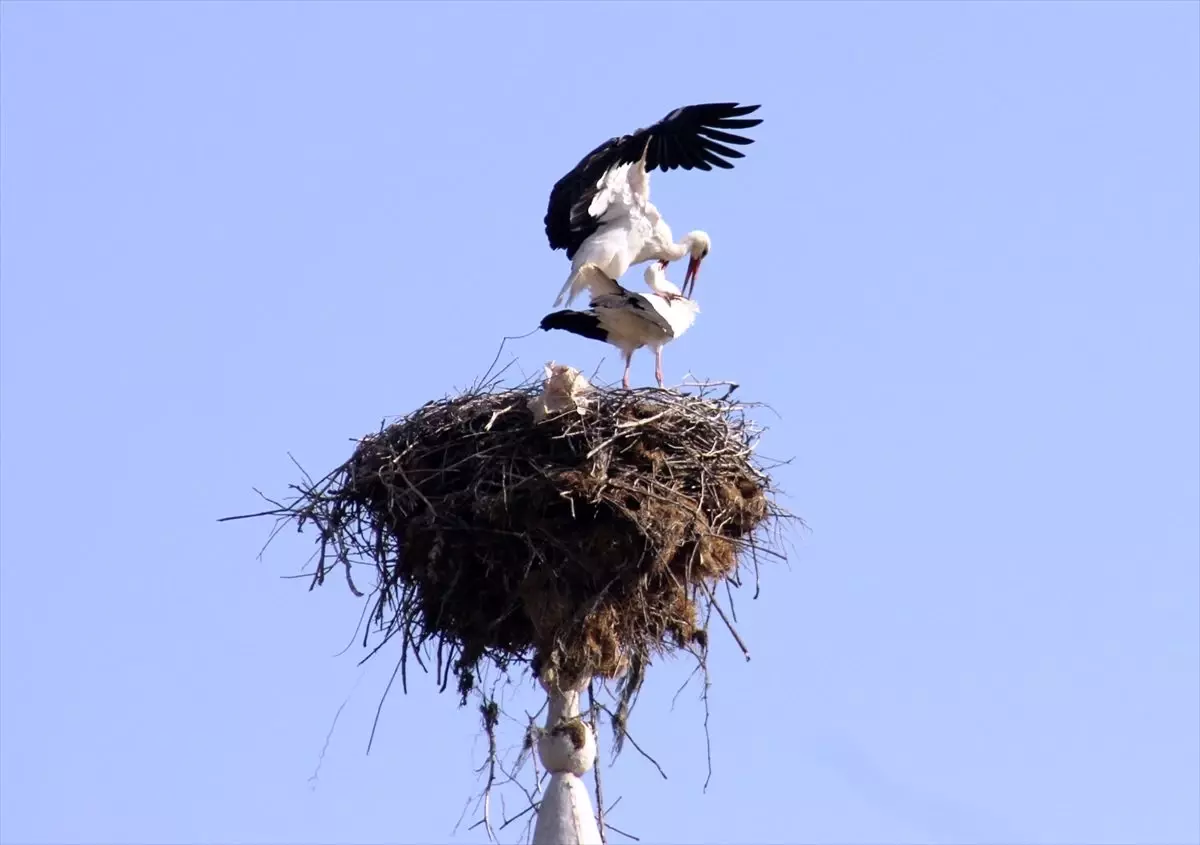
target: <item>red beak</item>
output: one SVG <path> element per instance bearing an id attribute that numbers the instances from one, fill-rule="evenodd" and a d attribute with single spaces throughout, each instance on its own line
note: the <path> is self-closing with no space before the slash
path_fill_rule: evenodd
<path id="1" fill-rule="evenodd" d="M 700 265 L 702 259 L 692 256 L 689 260 L 688 268 L 684 278 L 682 292 L 685 297 L 690 298 L 694 290 L 695 282 L 698 276 Z"/>

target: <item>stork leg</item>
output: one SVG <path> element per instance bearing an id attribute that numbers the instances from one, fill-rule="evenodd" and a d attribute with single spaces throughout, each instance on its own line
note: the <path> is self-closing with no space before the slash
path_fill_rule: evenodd
<path id="1" fill-rule="evenodd" d="M 660 346 L 655 349 L 655 375 L 659 388 L 665 388 L 662 364 L 662 347 Z"/>
<path id="2" fill-rule="evenodd" d="M 623 377 L 623 385 L 624 389 L 629 390 L 630 388 L 630 376 L 632 352 L 625 354 L 625 365 Z"/>

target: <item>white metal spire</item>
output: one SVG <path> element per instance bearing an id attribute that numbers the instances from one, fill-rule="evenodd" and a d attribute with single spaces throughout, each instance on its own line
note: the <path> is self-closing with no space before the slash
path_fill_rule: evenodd
<path id="1" fill-rule="evenodd" d="M 594 765 L 597 752 L 596 740 L 590 728 L 580 717 L 580 694 L 587 684 L 586 680 L 573 689 L 564 692 L 542 682 L 550 698 L 545 728 L 537 744 L 538 753 L 543 765 L 551 776 L 540 805 L 532 841 L 533 845 L 601 845 L 602 840 L 587 788 L 581 777 Z"/>

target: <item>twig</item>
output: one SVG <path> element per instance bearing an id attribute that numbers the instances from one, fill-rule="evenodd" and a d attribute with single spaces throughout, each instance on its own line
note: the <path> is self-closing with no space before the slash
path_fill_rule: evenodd
<path id="1" fill-rule="evenodd" d="M 616 427 L 619 430 L 624 430 L 642 427 L 656 421 L 676 409 L 669 407 L 662 411 L 649 417 L 618 423 Z"/>
<path id="2" fill-rule="evenodd" d="M 289 516 L 293 513 L 291 509 L 284 507 L 281 507 L 270 510 L 247 514 L 222 517 L 217 519 L 218 523 L 257 518 L 265 516 Z"/>
<path id="3" fill-rule="evenodd" d="M 495 730 L 498 719 L 498 705 L 492 700 L 488 700 L 480 709 L 489 744 L 488 758 L 486 764 L 489 772 L 487 784 L 484 791 L 483 804 L 483 816 L 482 820 L 490 840 L 495 842 L 495 834 L 492 828 L 490 818 L 490 810 L 491 790 L 494 783 L 497 758 L 497 746 Z"/>
<path id="4" fill-rule="evenodd" d="M 315 791 L 320 771 L 333 734 L 336 728 L 337 723 L 344 708 L 348 702 L 350 696 L 348 695 L 344 700 L 337 710 L 320 752 L 316 766 L 311 776 L 309 777 L 308 782 L 312 784 L 312 789 Z"/>
<path id="5" fill-rule="evenodd" d="M 742 651 L 747 661 L 751 659 L 749 651 L 744 642 L 717 602 L 710 589 L 707 583 L 701 582 L 703 588 L 707 594 L 713 606 L 722 620 L 726 625 Z"/>
<path id="6" fill-rule="evenodd" d="M 516 406 L 511 404 L 503 408 L 493 411 L 488 423 L 484 427 L 484 431 L 490 431 L 498 418 L 512 409 Z"/>
<path id="7" fill-rule="evenodd" d="M 476 770 L 478 774 L 486 769 L 488 773 L 487 782 L 479 798 L 482 808 L 482 817 L 467 829 L 472 830 L 482 825 L 486 831 L 489 841 L 496 842 L 496 837 L 491 822 L 491 796 L 493 787 L 496 783 L 496 771 L 498 763 L 498 754 L 495 730 L 499 719 L 499 708 L 495 700 L 485 696 L 479 709 L 484 729 L 488 739 L 488 754 L 484 764 Z M 459 823 L 466 812 L 465 807 Z"/>
<path id="8" fill-rule="evenodd" d="M 536 803 L 532 803 L 518 814 L 504 821 L 498 830 L 504 830 L 508 825 L 524 816 L 532 811 L 537 810 L 540 805 L 540 802 Z"/>
<path id="9" fill-rule="evenodd" d="M 373 722 L 367 746 L 366 753 L 369 755 L 381 713 L 383 705 L 399 670 L 401 663 L 398 661 L 387 684 L 379 702 Z"/>
<path id="10" fill-rule="evenodd" d="M 702 792 L 706 793 L 713 774 L 711 746 L 711 734 L 709 730 L 709 718 L 710 714 L 709 699 L 709 690 L 711 683 L 706 661 L 702 663 L 703 671 L 703 686 L 702 699 L 705 713 L 703 725 L 706 743 L 706 751 L 707 773 Z"/>
<path id="11" fill-rule="evenodd" d="M 672 697 L 671 710 L 673 711 L 679 696 L 683 691 L 690 684 L 691 680 L 701 669 L 702 660 L 701 659 L 697 666 L 689 675 L 677 690 L 676 694 Z"/>
<path id="12" fill-rule="evenodd" d="M 664 780 L 668 779 L 667 775 L 657 760 L 641 748 L 626 729 L 624 732 L 624 736 L 643 757 L 653 764 Z M 601 703 L 600 707 L 612 718 L 614 713 Z"/>
<path id="13" fill-rule="evenodd" d="M 492 371 L 500 356 L 506 344 L 509 340 L 526 338 L 535 333 L 538 329 L 536 328 L 525 334 L 518 336 L 504 336 L 491 363 L 483 376 L 477 383 L 478 387 L 487 382 L 492 373 Z"/>
<path id="14" fill-rule="evenodd" d="M 597 805 L 597 812 L 596 817 L 602 843 L 608 843 L 604 831 L 605 827 L 604 814 L 604 805 L 601 774 L 601 762 L 599 742 L 599 732 L 597 728 L 597 715 L 598 709 L 594 695 L 594 681 L 588 684 L 590 727 L 596 743 L 596 754 L 593 766 L 593 775 L 596 787 Z"/>
<path id="15" fill-rule="evenodd" d="M 604 828 L 607 828 L 623 836 L 636 842 L 641 842 L 640 838 L 624 831 L 610 824 L 605 823 Z M 601 833 L 602 840 L 604 840 L 603 827 Z"/>

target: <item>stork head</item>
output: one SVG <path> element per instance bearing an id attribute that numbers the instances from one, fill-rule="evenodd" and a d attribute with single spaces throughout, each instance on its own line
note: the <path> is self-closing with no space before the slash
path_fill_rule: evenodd
<path id="1" fill-rule="evenodd" d="M 682 242 L 688 245 L 690 255 L 688 267 L 683 283 L 683 295 L 691 298 L 702 260 L 709 254 L 711 247 L 711 240 L 708 233 L 698 230 L 687 233 Z"/>

